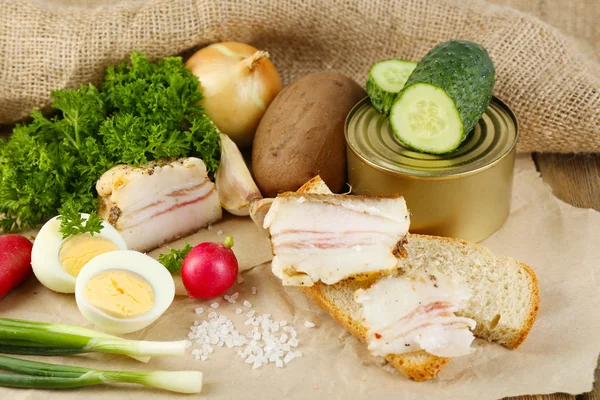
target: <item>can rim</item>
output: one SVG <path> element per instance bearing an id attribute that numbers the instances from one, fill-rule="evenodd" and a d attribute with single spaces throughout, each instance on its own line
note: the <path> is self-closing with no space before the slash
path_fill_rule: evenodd
<path id="1" fill-rule="evenodd" d="M 370 97 L 366 96 L 358 102 L 351 110 L 346 117 L 344 125 L 344 133 L 347 147 L 363 162 L 367 164 L 371 167 L 388 174 L 416 180 L 448 180 L 460 178 L 467 176 L 476 174 L 486 170 L 494 166 L 503 160 L 515 150 L 519 137 L 519 126 L 516 114 L 509 108 L 507 104 L 497 97 L 493 95 L 491 100 L 498 104 L 510 117 L 514 121 L 515 129 L 515 137 L 513 142 L 507 150 L 495 160 L 472 170 L 454 173 L 450 173 L 442 176 L 424 176 L 413 174 L 394 171 L 370 161 L 358 152 L 352 145 L 348 139 L 348 127 L 351 117 L 355 114 L 355 110 L 360 107 Z"/>

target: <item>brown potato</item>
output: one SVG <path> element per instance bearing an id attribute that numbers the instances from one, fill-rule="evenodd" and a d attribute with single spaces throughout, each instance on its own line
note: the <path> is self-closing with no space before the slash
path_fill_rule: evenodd
<path id="1" fill-rule="evenodd" d="M 335 193 L 342 190 L 346 181 L 346 147 L 344 131 L 345 119 L 352 107 L 367 95 L 362 87 L 351 79 L 339 73 L 321 72 L 307 75 L 297 80 L 283 89 L 269 106 L 258 127 L 253 145 L 252 162 L 254 177 L 259 188 L 265 197 L 274 197 L 278 193 L 297 190 L 300 186 L 318 174 Z"/>

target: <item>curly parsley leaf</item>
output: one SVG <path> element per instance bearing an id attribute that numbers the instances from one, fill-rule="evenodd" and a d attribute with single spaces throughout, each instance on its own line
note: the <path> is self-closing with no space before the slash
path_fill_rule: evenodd
<path id="1" fill-rule="evenodd" d="M 96 212 L 91 212 L 88 218 L 86 218 L 81 214 L 76 205 L 72 201 L 68 201 L 60 210 L 60 214 L 58 218 L 61 222 L 59 230 L 62 234 L 62 240 L 72 236 L 83 233 L 88 233 L 93 236 L 94 234 L 99 233 L 103 227 L 103 219 L 96 214 Z"/>
<path id="2" fill-rule="evenodd" d="M 8 141 L 0 141 L 0 230 L 10 232 L 33 227 L 53 216 L 72 207 L 80 212 L 92 212 L 97 208 L 95 185 L 102 174 L 115 165 L 124 163 L 138 166 L 159 158 L 194 156 L 203 159 L 212 178 L 218 166 L 220 153 L 218 130 L 198 103 L 202 98 L 197 77 L 188 70 L 179 57 L 165 58 L 153 64 L 143 54 L 133 53 L 129 63 L 123 63 L 107 69 L 103 83 L 99 89 L 90 84 L 76 89 L 66 89 L 52 92 L 54 116 L 48 117 L 37 111 L 32 111 L 30 123 L 16 127 Z M 72 229 L 67 221 L 76 221 L 75 215 L 63 219 L 65 232 Z"/>
<path id="3" fill-rule="evenodd" d="M 186 242 L 184 247 L 181 249 L 168 248 L 170 253 L 163 253 L 158 256 L 158 261 L 165 266 L 166 269 L 173 274 L 180 272 L 182 265 L 183 261 L 193 247 Z"/>

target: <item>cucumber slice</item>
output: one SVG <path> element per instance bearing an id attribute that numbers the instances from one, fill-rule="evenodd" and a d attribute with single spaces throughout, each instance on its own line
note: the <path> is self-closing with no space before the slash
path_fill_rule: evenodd
<path id="1" fill-rule="evenodd" d="M 489 105 L 495 80 L 495 71 L 493 63 L 484 47 L 474 42 L 458 40 L 438 44 L 420 61 L 391 107 L 390 118 L 390 125 L 398 139 L 418 151 L 439 154 L 447 153 L 456 149 L 468 136 Z"/>
<path id="2" fill-rule="evenodd" d="M 398 93 L 401 91 L 405 83 L 417 65 L 415 62 L 398 59 L 389 59 L 377 63 L 372 66 L 369 72 L 366 83 L 367 92 L 374 107 L 381 113 L 388 114 L 391 106 Z"/>
<path id="3" fill-rule="evenodd" d="M 453 101 L 444 90 L 429 84 L 421 83 L 407 88 L 401 99 L 393 104 L 390 114 L 390 124 L 393 128 L 396 135 L 403 143 L 409 147 L 426 153 L 439 154 L 458 147 L 462 141 L 463 133 L 463 124 Z"/>

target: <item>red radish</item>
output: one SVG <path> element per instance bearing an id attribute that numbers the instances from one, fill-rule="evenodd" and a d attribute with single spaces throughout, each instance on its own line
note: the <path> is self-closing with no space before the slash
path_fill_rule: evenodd
<path id="1" fill-rule="evenodd" d="M 198 244 L 188 253 L 183 262 L 181 271 L 182 281 L 188 293 L 190 298 L 212 298 L 221 295 L 235 283 L 238 272 L 238 262 L 231 248 L 233 245 L 233 238 L 229 236 L 225 239 L 224 244 L 210 242 L 206 242 Z"/>
<path id="2" fill-rule="evenodd" d="M 0 236 L 0 298 L 4 297 L 8 292 L 21 283 L 32 274 L 31 259 L 32 243 L 28 239 L 21 235 L 15 234 L 7 234 Z"/>

